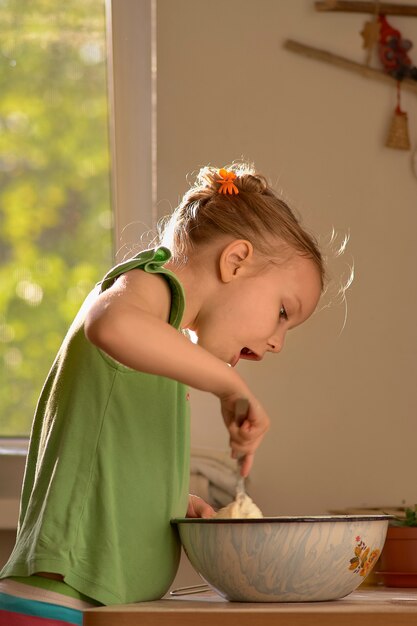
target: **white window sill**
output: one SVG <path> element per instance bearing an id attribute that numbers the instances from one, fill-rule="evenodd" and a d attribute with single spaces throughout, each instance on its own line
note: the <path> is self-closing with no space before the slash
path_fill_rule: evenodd
<path id="1" fill-rule="evenodd" d="M 0 438 L 0 455 L 15 456 L 27 456 L 28 446 L 29 442 L 28 438 Z"/>

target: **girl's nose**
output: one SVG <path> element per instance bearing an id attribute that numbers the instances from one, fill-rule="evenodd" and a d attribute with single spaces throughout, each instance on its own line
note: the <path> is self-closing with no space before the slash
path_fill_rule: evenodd
<path id="1" fill-rule="evenodd" d="M 268 343 L 268 350 L 269 352 L 278 353 L 280 352 L 283 346 L 282 342 L 278 342 L 280 341 L 274 339 L 274 340 L 271 339 Z"/>
<path id="2" fill-rule="evenodd" d="M 276 353 L 279 353 L 282 349 L 284 345 L 285 337 L 285 332 L 281 333 L 277 333 L 268 340 L 268 351 Z"/>

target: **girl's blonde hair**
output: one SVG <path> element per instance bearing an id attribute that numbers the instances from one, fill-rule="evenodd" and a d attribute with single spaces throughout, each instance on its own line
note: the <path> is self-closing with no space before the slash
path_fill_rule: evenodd
<path id="1" fill-rule="evenodd" d="M 277 239 L 300 254 L 312 259 L 318 268 L 323 286 L 325 277 L 325 272 L 323 258 L 315 238 L 306 231 L 284 200 L 280 198 L 269 185 L 265 177 L 255 171 L 251 165 L 234 163 L 226 169 L 235 173 L 234 183 L 238 189 L 238 195 L 219 194 L 219 169 L 212 167 L 205 167 L 200 170 L 195 183 L 185 194 L 181 202 L 169 219 L 163 226 L 161 240 L 172 252 L 173 260 L 179 263 L 183 262 L 193 249 L 216 238 L 220 235 L 229 235 L 235 238 L 249 240 L 260 253 L 277 257 L 279 248 Z"/>

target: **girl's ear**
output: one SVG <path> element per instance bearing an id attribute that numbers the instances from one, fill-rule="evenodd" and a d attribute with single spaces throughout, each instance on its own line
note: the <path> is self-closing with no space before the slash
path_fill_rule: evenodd
<path id="1" fill-rule="evenodd" d="M 219 261 L 219 269 L 222 282 L 227 283 L 231 281 L 236 277 L 241 275 L 242 271 L 248 268 L 252 260 L 254 252 L 253 245 L 247 240 L 234 240 L 225 247 L 221 253 Z"/>

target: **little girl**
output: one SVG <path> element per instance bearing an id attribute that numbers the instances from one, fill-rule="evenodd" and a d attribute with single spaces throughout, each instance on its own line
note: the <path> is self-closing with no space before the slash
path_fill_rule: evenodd
<path id="1" fill-rule="evenodd" d="M 314 239 L 305 231 L 286 204 L 271 189 L 264 178 L 245 165 L 233 165 L 229 170 L 205 167 L 167 223 L 159 247 L 145 251 L 111 269 L 86 300 L 66 335 L 40 396 L 33 425 L 22 494 L 18 536 L 12 555 L 0 575 L 0 625 L 19 626 L 37 624 L 82 624 L 82 609 L 93 605 L 136 602 L 161 598 L 172 583 L 179 562 L 180 544 L 169 519 L 186 515 L 196 517 L 214 515 L 213 509 L 196 496 L 188 496 L 189 454 L 188 386 L 216 394 L 229 436 L 232 456 L 245 455 L 241 475 L 248 476 L 255 452 L 268 428 L 269 416 L 234 367 L 241 358 L 259 362 L 267 352 L 280 353 L 287 331 L 304 322 L 314 312 L 323 287 L 324 273 L 322 258 Z M 240 427 L 234 421 L 234 405 L 242 396 L 249 400 L 248 416 Z M 194 331 L 199 343 L 192 343 L 186 331 Z"/>

